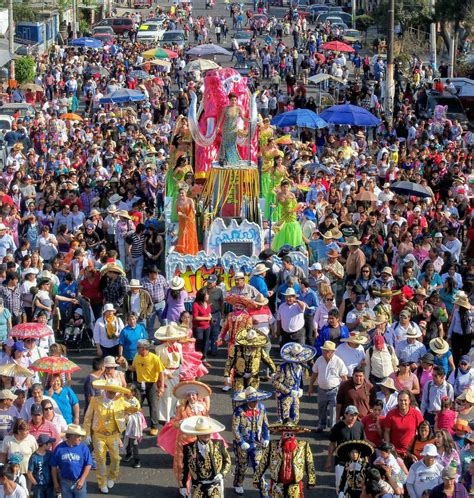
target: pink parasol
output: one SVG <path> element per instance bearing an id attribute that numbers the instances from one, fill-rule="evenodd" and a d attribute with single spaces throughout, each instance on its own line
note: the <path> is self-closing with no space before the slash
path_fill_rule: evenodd
<path id="1" fill-rule="evenodd" d="M 35 322 L 28 323 L 24 323 L 16 325 L 11 328 L 9 332 L 9 337 L 14 337 L 18 339 L 28 339 L 26 338 L 40 339 L 52 335 L 51 329 L 47 326 L 43 324 Z"/>

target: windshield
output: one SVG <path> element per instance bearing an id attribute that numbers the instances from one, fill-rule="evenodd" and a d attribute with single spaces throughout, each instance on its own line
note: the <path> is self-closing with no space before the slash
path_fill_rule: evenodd
<path id="1" fill-rule="evenodd" d="M 464 113 L 464 109 L 460 103 L 457 99 L 446 98 L 440 97 L 442 98 L 437 98 L 432 100 L 430 105 L 430 109 L 434 109 L 435 106 L 438 105 L 448 106 L 448 113 Z"/>
<path id="2" fill-rule="evenodd" d="M 9 130 L 11 129 L 11 125 L 9 121 L 0 120 L 0 130 Z"/>
<path id="3" fill-rule="evenodd" d="M 184 40 L 184 36 L 181 34 L 174 34 L 164 33 L 162 39 L 162 41 L 180 41 Z"/>

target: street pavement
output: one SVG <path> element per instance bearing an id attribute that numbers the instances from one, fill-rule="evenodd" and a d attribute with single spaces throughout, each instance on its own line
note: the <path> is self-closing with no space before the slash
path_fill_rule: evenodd
<path id="1" fill-rule="evenodd" d="M 132 462 L 128 463 L 122 462 L 119 480 L 107 496 L 114 497 L 121 497 L 125 496 L 146 498 L 166 495 L 174 497 L 178 497 L 178 486 L 172 471 L 172 458 L 156 446 L 156 438 L 149 435 L 147 430 L 140 447 L 142 468 L 132 469 Z M 211 358 L 212 367 L 208 376 L 201 379 L 213 389 L 210 415 L 225 425 L 227 429 L 223 434 L 231 449 L 232 445 L 231 426 L 232 406 L 229 393 L 221 392 L 226 353 L 222 347 L 217 358 Z M 317 477 L 317 485 L 316 489 L 304 490 L 305 497 L 330 497 L 335 495 L 333 475 L 323 472 L 328 445 L 327 434 L 317 434 L 313 432 L 303 436 L 310 442 L 314 457 Z M 73 388 L 81 400 L 81 406 L 83 401 L 82 386 L 84 378 L 90 371 L 90 367 L 95 351 L 90 349 L 79 352 L 70 351 L 69 357 L 83 368 L 73 376 Z M 205 10 L 205 0 L 195 0 L 193 6 L 193 16 L 195 20 L 199 15 L 226 16 L 230 30 L 226 41 L 221 44 L 226 48 L 231 48 L 232 23 L 223 1 L 219 0 L 213 9 Z M 305 395 L 302 399 L 300 425 L 314 429 L 317 424 L 317 406 L 315 397 L 311 398 Z M 245 497 L 256 498 L 260 494 L 252 486 L 252 472 L 249 468 L 244 485 Z M 276 402 L 274 397 L 265 402 L 270 423 L 277 422 Z M 95 497 L 101 496 L 96 483 L 95 473 L 91 472 L 88 482 L 88 496 Z M 237 496 L 232 488 L 233 466 L 225 481 L 225 496 Z M 232 66 L 228 58 L 218 57 L 216 61 L 223 66 Z M 272 8 L 272 15 L 282 16 L 287 8 Z M 272 359 L 279 360 L 278 348 L 275 344 L 272 350 Z M 119 16 L 133 10 L 117 6 Z M 261 383 L 261 389 L 271 390 L 270 383 Z M 252 9 L 252 2 L 248 0 L 243 10 Z M 160 2 L 159 5 L 165 9 L 169 8 L 170 3 Z M 145 404 L 144 413 L 148 420 L 149 410 Z M 216 42 L 213 28 L 211 28 L 212 42 Z M 293 46 L 289 37 L 286 41 L 288 46 Z M 138 11 L 143 15 L 148 11 L 143 9 Z"/>

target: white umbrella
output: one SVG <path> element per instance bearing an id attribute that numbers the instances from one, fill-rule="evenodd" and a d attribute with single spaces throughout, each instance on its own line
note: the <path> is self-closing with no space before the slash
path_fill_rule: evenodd
<path id="1" fill-rule="evenodd" d="M 188 63 L 185 67 L 185 71 L 187 72 L 196 71 L 204 71 L 221 68 L 220 67 L 220 65 L 215 62 L 211 60 L 202 59 L 198 59 Z"/>

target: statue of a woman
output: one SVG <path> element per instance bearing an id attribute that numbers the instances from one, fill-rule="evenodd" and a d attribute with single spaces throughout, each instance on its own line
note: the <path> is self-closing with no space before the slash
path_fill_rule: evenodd
<path id="1" fill-rule="evenodd" d="M 230 101 L 229 105 L 225 107 L 220 117 L 217 129 L 222 125 L 222 138 L 218 158 L 220 164 L 224 166 L 233 164 L 242 160 L 237 148 L 237 138 L 240 133 L 246 133 L 239 129 L 239 119 L 243 121 L 244 119 L 244 115 L 238 105 L 238 98 L 236 94 L 230 93 L 228 96 Z"/>

